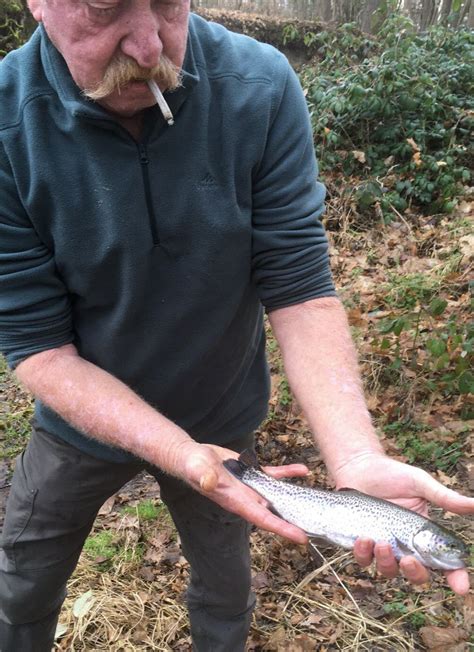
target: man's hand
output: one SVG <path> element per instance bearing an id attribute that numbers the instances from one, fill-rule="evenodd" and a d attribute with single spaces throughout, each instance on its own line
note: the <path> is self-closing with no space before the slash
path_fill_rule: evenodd
<path id="1" fill-rule="evenodd" d="M 349 487 L 394 502 L 428 517 L 428 501 L 448 511 L 460 514 L 474 514 L 474 498 L 469 498 L 447 488 L 421 469 L 394 460 L 381 454 L 376 453 L 357 457 L 343 465 L 334 474 L 338 488 Z M 375 558 L 378 571 L 387 577 L 395 577 L 399 571 L 412 583 L 421 584 L 429 580 L 429 570 L 411 556 L 403 557 L 398 565 L 390 545 L 386 543 L 375 544 L 367 539 L 359 539 L 354 546 L 354 555 L 359 564 L 366 567 Z M 445 572 L 449 584 L 453 591 L 462 595 L 469 591 L 469 578 L 466 569 Z"/>
<path id="2" fill-rule="evenodd" d="M 231 458 L 238 459 L 238 454 L 231 450 L 217 446 L 197 443 L 191 441 L 180 446 L 179 455 L 181 462 L 177 474 L 195 489 L 227 510 L 240 516 L 251 523 L 263 529 L 280 535 L 298 544 L 306 544 L 308 539 L 305 533 L 295 526 L 290 524 L 273 514 L 267 506 L 267 501 L 230 474 L 221 463 L 225 460 Z M 276 478 L 303 476 L 308 473 L 307 467 L 301 464 L 264 468 L 265 472 Z"/>

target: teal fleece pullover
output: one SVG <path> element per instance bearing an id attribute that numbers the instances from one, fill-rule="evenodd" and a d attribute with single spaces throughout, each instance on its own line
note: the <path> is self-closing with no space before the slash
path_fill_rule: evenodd
<path id="1" fill-rule="evenodd" d="M 255 429 L 266 413 L 270 387 L 264 349 L 263 311 L 334 294 L 325 234 L 319 219 L 323 209 L 324 189 L 316 180 L 317 172 L 308 113 L 299 83 L 284 57 L 277 50 L 191 15 L 182 89 L 166 95 L 176 122 L 168 127 L 156 106 L 146 112 L 143 136 L 139 143 L 98 105 L 83 98 L 61 57 L 41 26 L 25 46 L 7 56 L 0 65 L 0 346 L 12 368 L 29 355 L 73 342 L 83 357 L 116 376 L 199 441 L 224 444 Z M 123 450 L 113 449 L 82 435 L 38 400 L 35 415 L 38 425 L 91 455 L 118 462 L 133 459 Z"/>

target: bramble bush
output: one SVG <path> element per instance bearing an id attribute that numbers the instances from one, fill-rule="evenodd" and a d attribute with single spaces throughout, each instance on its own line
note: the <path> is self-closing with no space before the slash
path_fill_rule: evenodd
<path id="1" fill-rule="evenodd" d="M 428 391 L 440 390 L 445 396 L 469 394 L 474 392 L 474 375 L 473 371 L 474 353 L 474 324 L 459 321 L 456 315 L 452 315 L 444 322 L 436 323 L 444 313 L 448 302 L 437 295 L 427 306 L 421 301 L 413 311 L 405 311 L 380 323 L 380 333 L 383 339 L 377 343 L 381 351 L 391 354 L 392 361 L 390 365 L 391 369 L 398 369 L 405 363 L 418 373 L 423 373 Z M 400 336 L 404 332 L 410 335 L 411 345 L 405 353 L 405 362 L 400 353 Z M 428 329 L 427 320 L 433 323 Z M 424 326 L 420 328 L 423 320 Z"/>
<path id="2" fill-rule="evenodd" d="M 380 45 L 374 37 L 363 32 L 355 23 L 347 23 L 339 26 L 335 29 L 313 32 L 308 30 L 301 31 L 301 27 L 290 23 L 283 27 L 282 32 L 284 45 L 296 41 L 302 41 L 308 50 L 315 53 L 319 61 L 330 58 L 332 62 L 336 62 L 340 65 L 350 65 L 361 61 L 372 54 L 380 51 Z"/>
<path id="3" fill-rule="evenodd" d="M 345 27 L 345 47 L 342 51 L 336 46 L 341 37 L 340 30 L 328 35 L 322 51 L 323 59 L 318 65 L 307 66 L 300 74 L 311 113 L 317 150 L 322 170 L 339 172 L 345 176 L 354 175 L 363 180 L 354 191 L 358 206 L 362 211 L 379 205 L 387 222 L 397 212 L 402 213 L 412 204 L 428 212 L 451 212 L 456 204 L 456 199 L 470 180 L 473 154 L 471 135 L 473 126 L 474 88 L 472 71 L 474 62 L 474 32 L 437 27 L 418 35 L 411 22 L 400 15 L 395 15 L 386 20 L 377 37 L 379 48 L 371 47 L 372 56 L 359 62 L 350 52 L 351 30 Z M 355 32 L 352 53 L 360 48 L 360 36 Z"/>
<path id="4" fill-rule="evenodd" d="M 26 16 L 25 10 L 22 6 L 20 0 L 0 0 L 0 58 L 6 55 L 9 51 L 18 47 L 25 41 L 24 24 Z"/>

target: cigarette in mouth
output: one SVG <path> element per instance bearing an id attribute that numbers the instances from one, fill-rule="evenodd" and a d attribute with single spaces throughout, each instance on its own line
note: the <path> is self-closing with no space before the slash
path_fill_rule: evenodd
<path id="1" fill-rule="evenodd" d="M 174 119 L 170 109 L 160 90 L 158 86 L 154 80 L 149 80 L 147 83 L 149 88 L 155 99 L 163 115 L 169 126 L 174 125 Z"/>

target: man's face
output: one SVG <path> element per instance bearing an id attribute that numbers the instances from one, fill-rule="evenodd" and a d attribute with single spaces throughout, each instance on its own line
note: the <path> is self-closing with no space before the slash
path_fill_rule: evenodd
<path id="1" fill-rule="evenodd" d="M 189 0 L 30 0 L 30 7 L 35 18 L 42 22 L 51 40 L 62 55 L 76 84 L 83 90 L 94 90 L 103 80 L 106 73 L 111 70 L 117 58 L 127 59 L 139 66 L 144 74 L 136 76 L 144 78 L 149 71 L 160 63 L 163 54 L 180 69 L 184 60 L 188 30 Z M 154 99 L 144 81 L 131 81 L 97 101 L 106 109 L 122 117 L 129 117 L 154 104 Z M 161 90 L 166 90 L 161 82 Z"/>

